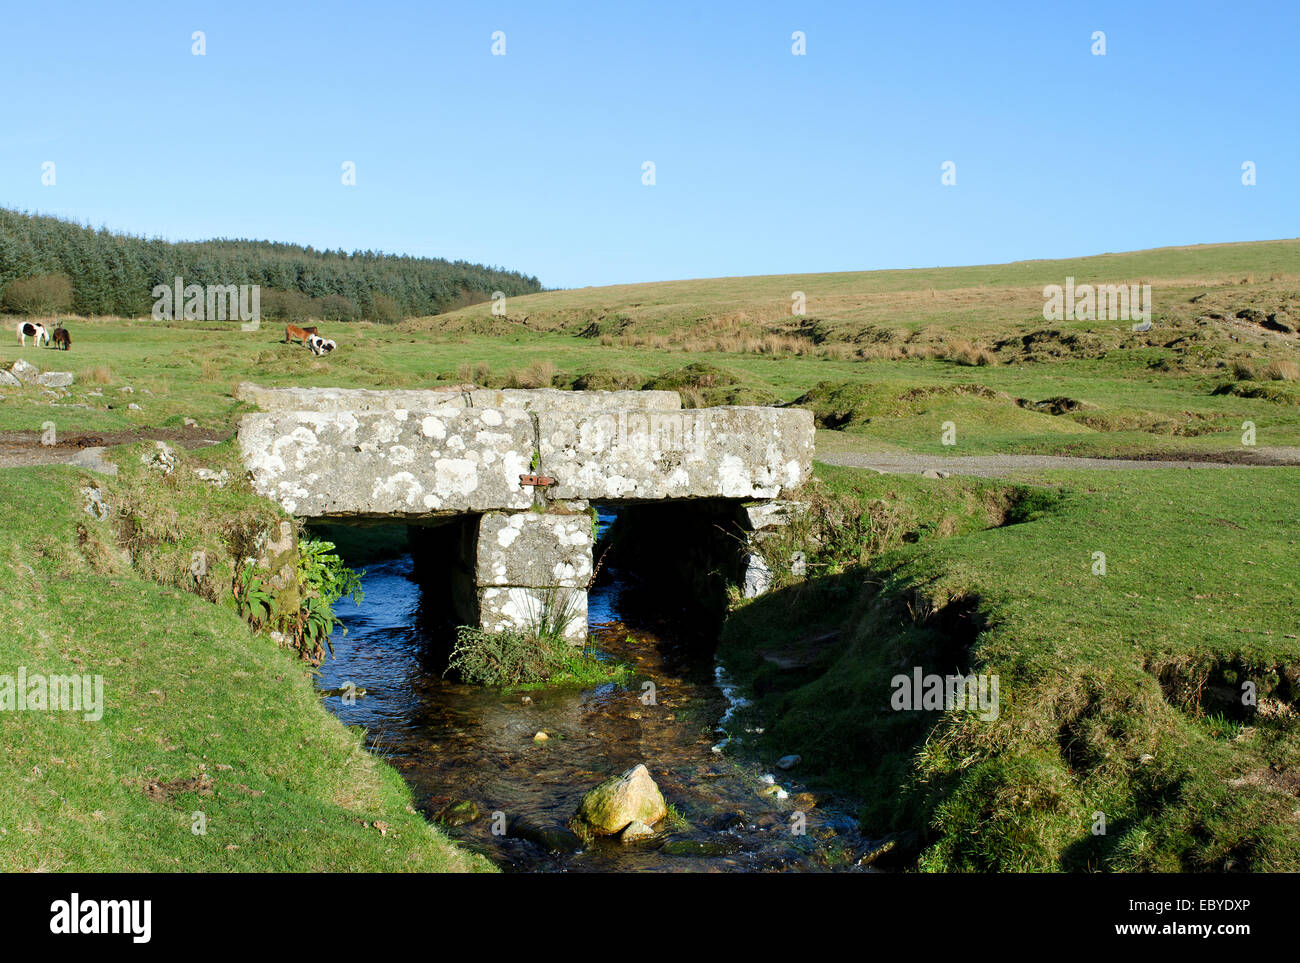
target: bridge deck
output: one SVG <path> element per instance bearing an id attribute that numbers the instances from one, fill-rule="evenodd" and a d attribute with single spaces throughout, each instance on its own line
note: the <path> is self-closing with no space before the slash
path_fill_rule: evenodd
<path id="1" fill-rule="evenodd" d="M 256 489 L 301 517 L 380 517 L 403 518 L 531 509 L 534 489 L 520 485 L 520 475 L 539 474 L 556 480 L 546 494 L 553 499 L 615 502 L 703 498 L 770 499 L 801 486 L 809 477 L 813 447 L 813 420 L 807 410 L 742 407 L 672 410 L 659 409 L 569 410 L 439 406 L 418 409 L 326 410 L 279 410 L 243 416 L 237 438 Z"/>

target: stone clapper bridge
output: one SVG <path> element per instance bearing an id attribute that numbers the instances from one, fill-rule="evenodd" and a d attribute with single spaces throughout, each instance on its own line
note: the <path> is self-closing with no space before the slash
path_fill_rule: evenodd
<path id="1" fill-rule="evenodd" d="M 580 643 L 587 635 L 587 588 L 593 574 L 593 505 L 628 506 L 666 502 L 689 509 L 683 520 L 726 517 L 739 521 L 741 570 L 750 596 L 765 589 L 770 573 L 745 543 L 786 518 L 788 503 L 780 499 L 809 480 L 814 449 L 813 413 L 805 409 L 758 407 L 682 409 L 679 394 L 669 391 L 484 390 L 461 385 L 443 389 L 393 390 L 264 387 L 243 383 L 236 396 L 261 410 L 243 416 L 237 429 L 241 456 L 255 490 L 300 519 L 347 523 L 404 522 L 408 525 L 420 580 L 445 578 L 456 620 L 495 632 L 530 627 L 561 596 L 565 638 Z M 687 549 L 696 532 L 678 529 L 675 536 Z"/>

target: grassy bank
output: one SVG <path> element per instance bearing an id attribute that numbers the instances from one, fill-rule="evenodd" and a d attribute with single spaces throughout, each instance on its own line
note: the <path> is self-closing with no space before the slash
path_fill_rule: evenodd
<path id="1" fill-rule="evenodd" d="M 1208 479 L 1187 470 L 1027 476 L 1025 489 L 962 479 L 930 480 L 820 468 L 822 497 L 863 521 L 813 554 L 814 577 L 742 606 L 728 621 L 721 654 L 730 670 L 760 693 L 754 711 L 766 727 L 762 749 L 773 756 L 798 751 L 813 773 L 866 799 L 863 823 L 874 830 L 918 830 L 919 866 L 935 870 L 1300 870 L 1300 733 L 1300 627 L 1294 568 L 1300 476 L 1286 469 L 1227 469 Z M 967 712 L 894 711 L 892 679 L 918 666 L 926 673 L 988 673 L 1000 678 L 1000 713 L 995 721 Z M 1257 706 L 1241 703 L 1246 681 L 1255 684 Z M 1106 833 L 1094 836 L 1095 813 L 1104 813 Z M 1105 553 L 1105 575 L 1096 573 L 1099 552 Z"/>
<path id="2" fill-rule="evenodd" d="M 365 750 L 360 733 L 346 729 L 322 707 L 303 661 L 262 635 L 254 635 L 231 608 L 138 574 L 119 554 L 113 518 L 97 521 L 83 513 L 85 474 L 65 466 L 0 471 L 0 502 L 7 507 L 0 554 L 11 577 L 0 589 L 0 673 L 102 675 L 105 707 L 100 721 L 86 721 L 80 712 L 0 711 L 0 869 L 8 871 L 460 871 L 488 869 L 485 861 L 458 850 L 415 813 L 409 790 L 395 771 Z M 178 538 L 159 537 L 150 553 L 158 572 L 187 570 L 192 547 L 185 540 L 204 537 L 199 515 L 267 510 L 236 491 L 211 491 L 201 505 L 186 482 L 176 486 L 159 485 L 150 516 L 165 528 L 167 498 Z M 132 487 L 129 472 L 117 483 L 98 479 L 111 503 Z M 207 832 L 194 834 L 200 812 Z"/>

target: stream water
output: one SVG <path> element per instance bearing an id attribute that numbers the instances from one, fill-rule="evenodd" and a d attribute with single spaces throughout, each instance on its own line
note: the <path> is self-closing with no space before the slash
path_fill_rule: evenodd
<path id="1" fill-rule="evenodd" d="M 708 645 L 692 638 L 659 606 L 638 597 L 635 574 L 610 566 L 588 599 L 592 645 L 605 657 L 634 666 L 635 678 L 626 685 L 513 692 L 465 685 L 443 675 L 448 647 L 445 633 L 423 609 L 409 554 L 366 565 L 363 604 L 338 603 L 346 633 L 333 636 L 335 655 L 323 665 L 317 686 L 326 694 L 352 686 L 366 691 L 359 699 L 325 694 L 325 705 L 346 723 L 365 726 L 371 748 L 395 766 L 413 788 L 417 806 L 432 818 L 450 804 L 471 802 L 482 815 L 466 825 L 444 827 L 460 844 L 484 853 L 502 868 L 529 871 L 749 871 L 845 869 L 864 845 L 853 817 L 820 793 L 814 796 L 778 770 L 766 771 L 714 748 L 724 737 L 719 727 L 730 706 Z M 581 844 L 564 828 L 590 787 L 644 762 L 673 810 L 656 839 L 631 845 L 612 838 Z M 654 681 L 652 705 L 643 685 Z"/>

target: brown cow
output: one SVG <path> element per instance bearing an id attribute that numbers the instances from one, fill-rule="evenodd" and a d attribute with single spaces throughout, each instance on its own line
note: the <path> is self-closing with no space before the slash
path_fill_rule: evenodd
<path id="1" fill-rule="evenodd" d="M 309 336 L 317 334 L 317 328 L 313 326 L 311 327 L 302 327 L 292 324 L 287 324 L 285 330 L 285 336 L 284 343 L 288 344 L 294 341 L 298 341 L 305 345 Z"/>

